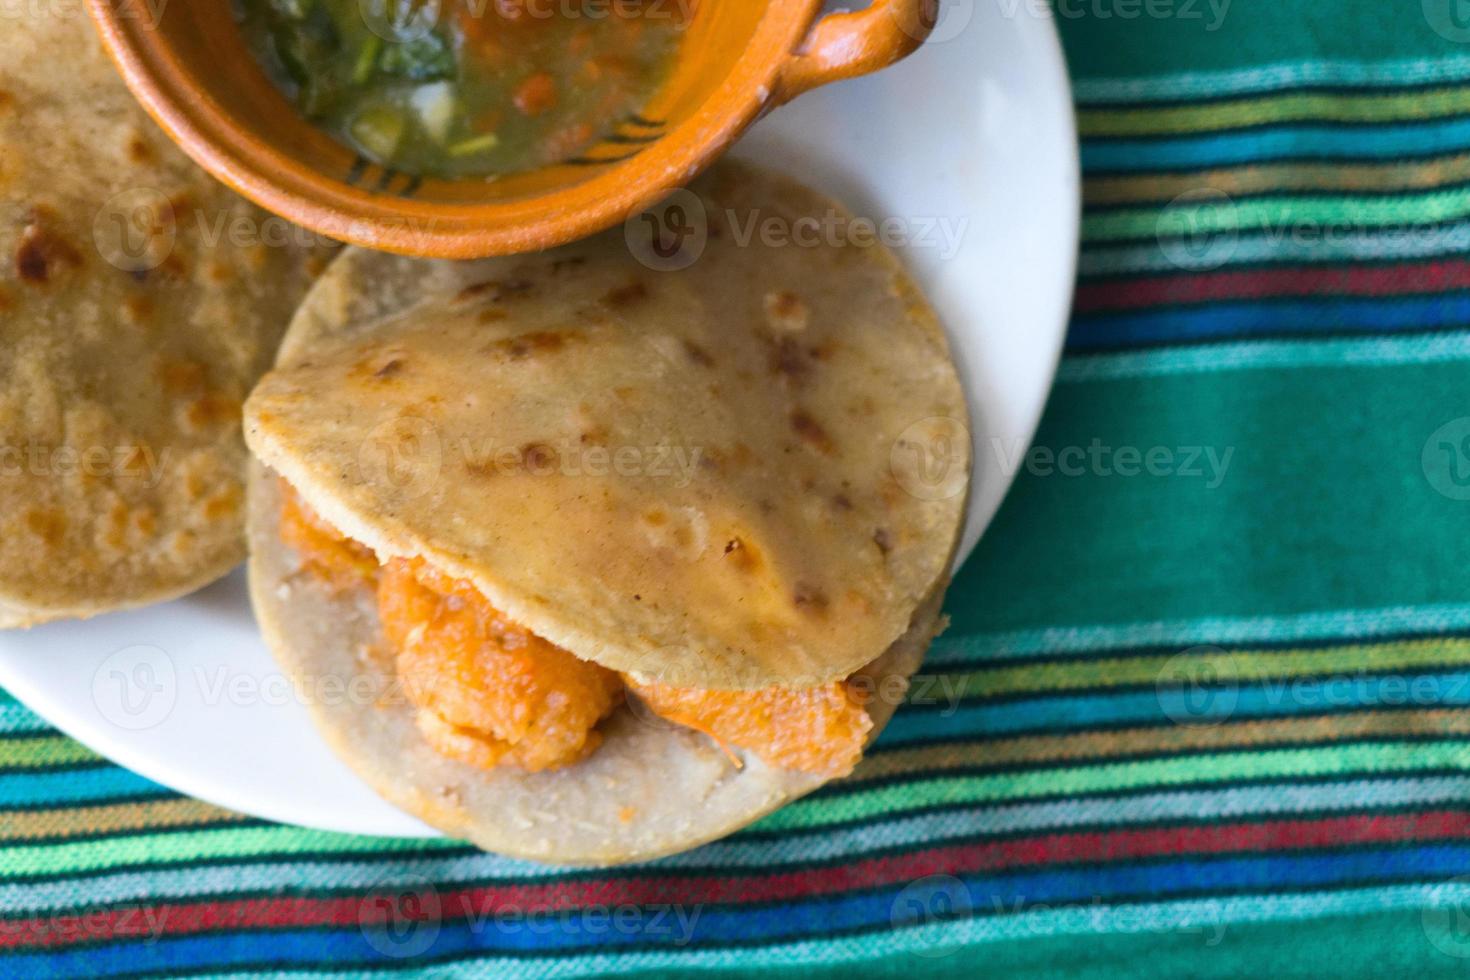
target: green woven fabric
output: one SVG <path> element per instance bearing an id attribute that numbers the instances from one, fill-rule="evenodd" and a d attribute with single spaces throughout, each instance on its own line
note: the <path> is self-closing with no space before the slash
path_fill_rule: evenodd
<path id="1" fill-rule="evenodd" d="M 1178 977 L 1463 975 L 1470 966 L 1470 438 L 1470 18 L 1458 0 L 1317 3 L 1300 0 L 1058 0 L 1083 134 L 1086 210 L 1076 309 L 1058 382 L 1036 442 L 1004 507 L 950 594 L 951 629 L 934 647 L 915 695 L 853 778 L 793 805 L 727 841 L 638 869 L 601 872 L 552 870 L 480 854 L 458 842 L 375 841 L 269 825 L 184 799 L 80 749 L 12 700 L 0 701 L 0 972 L 19 975 L 209 974 L 660 975 Z M 979 0 L 1030 17 L 1024 0 Z"/>

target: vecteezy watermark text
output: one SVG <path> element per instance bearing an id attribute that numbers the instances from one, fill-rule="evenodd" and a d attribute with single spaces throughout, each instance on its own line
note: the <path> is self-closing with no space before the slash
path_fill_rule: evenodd
<path id="1" fill-rule="evenodd" d="M 52 478 L 79 475 L 88 477 L 137 480 L 141 486 L 151 489 L 159 485 L 168 462 L 168 448 L 157 451 L 147 445 L 84 446 L 50 445 L 39 443 L 26 443 L 17 445 L 0 444 L 0 479 L 27 476 Z"/>
<path id="2" fill-rule="evenodd" d="M 610 445 L 569 439 L 513 445 L 469 438 L 445 439 L 432 421 L 414 416 L 400 416 L 376 425 L 359 447 L 358 464 L 364 477 L 385 482 L 405 494 L 423 494 L 437 485 L 447 466 L 456 465 L 479 477 L 526 475 L 540 478 L 553 477 L 604 479 L 612 476 L 667 481 L 679 489 L 690 485 L 704 458 L 704 448 L 663 442 L 647 445 Z"/>
<path id="3" fill-rule="evenodd" d="M 991 439 L 991 448 L 1003 473 L 1013 475 L 1022 469 L 1035 477 L 1168 477 L 1203 480 L 1207 489 L 1216 489 L 1224 482 L 1234 457 L 1236 448 L 1198 445 L 1180 446 L 1112 446 L 1095 437 L 1086 445 L 1055 447 L 1037 444 L 1028 449 L 1024 441 L 998 438 Z"/>
<path id="4" fill-rule="evenodd" d="M 1009 20 L 1023 14 L 1039 18 L 1057 17 L 1064 20 L 1121 21 L 1136 21 L 1140 20 L 1198 22 L 1209 34 L 1220 30 L 1228 16 L 1233 0 L 998 0 L 1002 15 Z"/>
<path id="5" fill-rule="evenodd" d="M 675 947 L 687 946 L 693 940 L 703 905 L 672 902 L 602 904 L 594 903 L 573 906 L 525 905 L 505 901 L 498 892 L 456 892 L 446 895 L 430 880 L 415 873 L 377 884 L 358 904 L 358 923 L 362 936 L 376 952 L 402 960 L 427 955 L 437 942 L 444 922 L 461 923 L 471 935 L 479 936 L 494 932 L 508 936 L 575 936 L 586 942 L 606 941 L 611 936 L 636 937 Z"/>

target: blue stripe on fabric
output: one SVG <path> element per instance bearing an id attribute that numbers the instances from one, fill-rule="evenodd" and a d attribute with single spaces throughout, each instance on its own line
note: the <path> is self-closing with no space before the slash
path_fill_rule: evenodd
<path id="1" fill-rule="evenodd" d="M 177 795 L 148 779 L 116 766 L 106 765 L 95 768 L 62 770 L 53 772 L 11 774 L 0 776 L 0 804 L 7 807 L 99 802 L 112 797 L 130 797 L 148 794 Z"/>
<path id="2" fill-rule="evenodd" d="M 1089 695 L 1035 697 L 990 704 L 965 704 L 952 710 L 943 706 L 898 711 L 874 748 L 888 749 L 915 742 L 1000 736 L 1038 730 L 1056 732 L 1157 723 L 1195 716 L 1189 692 L 1179 688 Z M 1234 687 L 1227 685 L 1214 687 L 1211 702 L 1216 711 L 1228 711 L 1231 721 L 1328 712 L 1407 707 L 1424 710 L 1470 706 L 1470 672 L 1413 675 L 1301 677 Z"/>
<path id="3" fill-rule="evenodd" d="M 1057 375 L 1058 384 L 1086 384 L 1126 379 L 1267 369 L 1291 369 L 1309 367 L 1374 366 L 1439 363 L 1470 360 L 1470 332 L 1450 332 L 1425 335 L 1352 337 L 1315 341 L 1295 339 L 1288 343 L 1271 340 L 1243 341 L 1175 348 L 1159 348 L 1067 358 L 1062 364 Z"/>
<path id="4" fill-rule="evenodd" d="M 1247 616 L 1221 616 L 1048 627 L 939 637 L 926 659 L 925 670 L 950 669 L 958 664 L 968 668 L 986 661 L 1005 659 L 1016 663 L 1038 655 L 1094 653 L 1108 656 L 1147 647 L 1315 642 L 1322 641 L 1358 642 L 1395 638 L 1404 634 L 1457 633 L 1470 630 L 1470 603 L 1438 603 L 1367 608 L 1346 608 L 1277 615 Z"/>
<path id="5" fill-rule="evenodd" d="M 1155 172 L 1189 168 L 1200 168 L 1287 159 L 1318 160 L 1395 159 L 1412 154 L 1415 158 L 1470 149 L 1470 117 L 1428 122 L 1378 126 L 1371 129 L 1347 129 L 1329 126 L 1300 126 L 1176 138 L 1150 139 L 1085 140 L 1081 152 L 1084 172 Z"/>
<path id="6" fill-rule="evenodd" d="M 664 911 L 656 924 L 650 910 L 633 906 L 593 919 L 577 914 L 549 919 L 458 922 L 409 928 L 396 937 L 376 929 L 229 932 L 209 936 L 127 942 L 54 954 L 24 954 L 0 957 L 0 968 L 15 975 L 102 975 L 121 971 L 220 968 L 241 964 L 334 961 L 338 966 L 404 963 L 405 954 L 432 957 L 498 952 L 549 953 L 594 945 L 606 948 L 628 947 L 697 948 L 703 944 L 774 942 L 815 932 L 828 934 L 901 925 L 907 906 L 904 890 L 886 888 L 877 892 L 811 897 L 798 904 L 744 908 L 686 906 L 683 924 Z M 1281 887 L 1331 887 L 1378 881 L 1457 876 L 1470 870 L 1470 845 L 1448 844 L 1336 852 L 1214 858 L 1033 871 L 1011 874 L 961 876 L 965 893 L 952 895 L 976 917 L 1012 914 L 1045 905 L 1102 904 L 1119 897 L 1179 895 L 1216 892 L 1269 891 Z M 625 916 L 621 927 L 604 924 L 616 913 Z"/>
<path id="7" fill-rule="evenodd" d="M 1106 77 L 1074 78 L 1073 92 L 1077 102 L 1110 104 L 1134 101 L 1176 101 L 1269 93 L 1316 86 L 1360 86 L 1364 88 L 1453 83 L 1470 78 L 1470 55 L 1374 62 L 1352 61 L 1297 61 L 1220 70 L 1118 78 Z"/>
<path id="8" fill-rule="evenodd" d="M 1296 235 L 1284 226 L 1264 234 L 1246 234 L 1220 250 L 1221 266 L 1300 264 L 1313 265 L 1391 260 L 1398 261 L 1460 254 L 1470 249 L 1470 223 L 1461 221 L 1436 224 L 1375 228 L 1323 227 L 1323 235 Z M 1091 245 L 1080 256 L 1079 271 L 1083 279 L 1095 279 L 1149 272 L 1181 273 L 1178 254 L 1166 253 L 1157 240 L 1121 246 Z"/>
<path id="9" fill-rule="evenodd" d="M 1451 294 L 1381 300 L 1334 297 L 1305 300 L 1233 302 L 1147 312 L 1080 316 L 1073 319 L 1067 338 L 1067 348 L 1073 351 L 1127 347 L 1133 345 L 1181 341 L 1188 342 L 1268 335 L 1317 335 L 1351 331 L 1356 332 L 1460 328 L 1470 325 L 1470 294 Z"/>

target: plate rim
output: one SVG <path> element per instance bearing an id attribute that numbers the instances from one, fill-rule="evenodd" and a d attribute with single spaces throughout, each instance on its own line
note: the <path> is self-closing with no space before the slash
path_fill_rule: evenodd
<path id="1" fill-rule="evenodd" d="M 242 808 L 240 798 L 222 799 L 217 793 L 184 786 L 191 780 L 178 778 L 180 770 L 126 738 L 100 739 L 80 731 L 81 722 L 36 684 L 36 674 L 15 668 L 10 658 L 0 655 L 0 686 L 50 727 L 107 760 L 183 796 L 260 819 L 318 831 L 387 837 L 438 837 L 442 834 L 400 810 L 402 827 L 389 832 L 348 828 L 298 812 L 287 814 L 270 805 Z M 1066 283 L 1075 285 L 1079 261 L 1082 208 L 1080 143 L 1069 70 L 1054 15 L 1045 19 L 1035 70 L 1051 78 L 1048 88 L 1060 96 L 1061 109 L 1054 122 L 1066 132 L 1065 186 L 1057 190 L 1068 198 L 1065 248 L 1057 259 L 1057 273 Z M 1044 368 L 1044 392 L 1021 418 L 1026 450 L 1033 445 L 1061 364 L 1074 296 L 1070 288 L 1058 311 L 1045 362 L 1037 366 L 1039 379 Z M 987 509 L 967 514 L 967 522 L 954 563 L 957 569 L 970 554 L 1015 485 L 1019 467 L 1005 476 Z M 244 573 L 238 567 L 224 578 L 203 588 L 219 588 Z"/>

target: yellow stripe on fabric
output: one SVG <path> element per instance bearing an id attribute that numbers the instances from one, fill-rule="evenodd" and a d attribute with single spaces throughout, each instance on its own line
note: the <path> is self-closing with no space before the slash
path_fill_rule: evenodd
<path id="1" fill-rule="evenodd" d="M 1386 643 L 1276 650 L 1203 650 L 1185 655 L 1152 653 L 1135 657 L 1113 657 L 1046 663 L 1008 663 L 1003 666 L 940 677 L 943 693 L 960 697 L 989 697 L 1064 690 L 1095 689 L 1150 685 L 1191 676 L 1250 683 L 1281 678 L 1415 670 L 1470 665 L 1470 638 L 1439 637 Z"/>
<path id="2" fill-rule="evenodd" d="M 460 842 L 442 839 L 360 837 L 279 825 L 178 830 L 130 837 L 18 846 L 0 849 L 0 879 L 42 875 L 115 870 L 141 864 L 174 863 L 184 865 L 203 860 L 227 860 L 267 854 L 308 859 L 329 855 L 356 855 L 385 856 L 394 852 L 415 854 L 464 847 Z"/>
<path id="3" fill-rule="evenodd" d="M 1230 722 L 1226 719 L 1210 725 L 1186 725 L 994 739 L 977 746 L 974 742 L 941 744 L 884 752 L 864 760 L 847 782 L 852 783 L 890 778 L 913 772 L 938 772 L 959 768 L 1037 764 L 1090 760 L 1101 763 L 1116 757 L 1255 748 L 1403 736 L 1470 736 L 1470 712 L 1454 709 L 1412 711 L 1360 711 L 1313 718 L 1292 718 Z"/>
<path id="4" fill-rule="evenodd" d="M 1202 755 L 1180 754 L 1156 759 L 1100 762 L 1093 765 L 976 775 L 961 774 L 879 784 L 855 793 L 801 798 L 761 820 L 755 827 L 765 831 L 815 828 L 850 820 L 896 815 L 932 806 L 989 804 L 1031 798 L 1141 790 L 1174 786 L 1280 778 L 1303 779 L 1360 773 L 1393 774 L 1445 769 L 1470 771 L 1470 742 L 1462 740 L 1428 743 L 1367 742 L 1306 748 L 1284 748 Z"/>
<path id="5" fill-rule="evenodd" d="M 1470 154 L 1460 154 L 1419 162 L 1329 165 L 1312 163 L 1263 164 L 1221 168 L 1185 174 L 1127 175 L 1090 178 L 1084 182 L 1084 197 L 1091 207 L 1167 201 L 1184 194 L 1208 190 L 1236 197 L 1274 192 L 1297 192 L 1310 193 L 1335 192 L 1421 190 L 1470 181 Z"/>
<path id="6" fill-rule="evenodd" d="M 0 740 L 0 769 L 23 769 L 44 766 L 103 761 L 102 757 L 67 737 L 62 735 L 49 734 L 32 737 L 14 738 Z"/>
<path id="7" fill-rule="evenodd" d="M 140 831 L 206 824 L 230 825 L 250 819 L 244 815 L 189 798 L 175 798 L 166 800 L 104 805 L 88 805 L 29 811 L 0 811 L 0 841 L 17 841 Z"/>
<path id="8" fill-rule="evenodd" d="M 1275 123 L 1377 123 L 1410 122 L 1450 117 L 1470 112 L 1470 87 L 1456 86 L 1429 90 L 1373 94 L 1300 92 L 1193 105 L 1127 109 L 1081 109 L 1078 114 L 1079 131 L 1084 138 L 1101 137 L 1189 134 Z"/>

